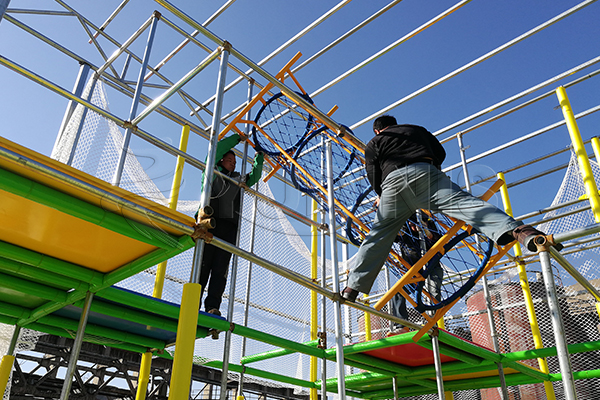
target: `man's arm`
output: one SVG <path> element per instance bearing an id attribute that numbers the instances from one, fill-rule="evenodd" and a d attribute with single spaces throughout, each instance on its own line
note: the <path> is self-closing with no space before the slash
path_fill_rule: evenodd
<path id="1" fill-rule="evenodd" d="M 251 187 L 259 181 L 262 176 L 262 172 L 264 160 L 264 156 L 262 152 L 258 152 L 255 156 L 253 166 L 251 172 L 247 174 L 246 181 L 247 186 Z"/>
<path id="2" fill-rule="evenodd" d="M 365 167 L 368 179 L 375 192 L 380 196 L 382 191 L 381 186 L 381 182 L 382 172 L 378 162 L 377 161 L 377 151 L 370 141 L 365 150 Z"/>
<path id="3" fill-rule="evenodd" d="M 238 144 L 241 140 L 240 135 L 236 133 L 224 138 L 217 142 L 216 157 L 216 164 L 220 161 L 226 153 Z"/>

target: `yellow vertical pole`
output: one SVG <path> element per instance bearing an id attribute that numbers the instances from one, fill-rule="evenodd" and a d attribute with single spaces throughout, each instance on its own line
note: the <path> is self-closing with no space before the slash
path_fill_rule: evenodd
<path id="1" fill-rule="evenodd" d="M 152 353 L 145 353 L 142 357 L 138 380 L 138 387 L 136 396 L 136 400 L 142 400 L 145 398 L 149 381 L 149 377 L 152 358 Z M 185 161 L 183 157 L 177 156 L 176 166 L 171 188 L 169 204 L 169 209 L 176 210 L 178 201 L 179 193 L 181 185 L 181 180 Z M 164 261 L 158 264 L 153 292 L 153 297 L 158 298 L 162 298 L 165 277 L 166 273 L 167 261 Z M 190 125 L 183 125 L 181 134 L 179 148 L 181 151 L 186 152 L 189 137 Z"/>
<path id="2" fill-rule="evenodd" d="M 152 352 L 145 352 L 142 356 L 139 374 L 138 381 L 138 386 L 136 396 L 136 400 L 143 400 L 146 398 L 147 390 L 149 382 L 150 369 L 152 360 Z"/>
<path id="3" fill-rule="evenodd" d="M 0 397 L 4 394 L 11 373 L 15 358 L 15 356 L 11 355 L 4 355 L 0 364 Z"/>
<path id="4" fill-rule="evenodd" d="M 314 224 L 311 228 L 311 279 L 316 282 L 318 270 L 318 232 L 317 228 Z M 317 296 L 317 292 L 311 290 L 311 296 L 310 300 L 311 308 L 311 314 L 310 337 L 311 341 L 317 339 L 318 327 Z M 310 356 L 310 381 L 314 383 L 317 379 L 317 358 L 314 356 Z M 312 199 L 312 220 L 316 222 L 317 220 L 317 215 L 318 205 L 316 201 Z M 310 388 L 310 400 L 317 400 L 318 396 L 316 388 Z"/>
<path id="5" fill-rule="evenodd" d="M 195 342 L 201 294 L 201 285 L 196 283 L 186 283 L 183 287 L 183 292 L 177 330 L 176 341 L 176 345 L 171 376 L 169 400 L 189 400 L 189 395 Z"/>
<path id="6" fill-rule="evenodd" d="M 571 106 L 564 87 L 557 87 L 556 92 L 569 132 L 574 149 L 577 156 L 578 162 L 586 191 L 596 223 L 600 222 L 600 197 L 589 162 L 586 150 L 578 128 L 576 120 L 572 111 Z"/>
<path id="7" fill-rule="evenodd" d="M 594 152 L 596 162 L 600 164 L 600 141 L 598 137 L 593 137 L 591 140 L 592 147 Z"/>
<path id="8" fill-rule="evenodd" d="M 365 312 L 364 320 L 365 324 L 365 339 L 366 341 L 370 341 L 372 339 L 372 335 L 371 330 L 372 330 L 371 323 L 370 313 Z M 369 304 L 368 300 L 365 300 L 365 305 L 369 306 Z M 365 294 L 364 296 L 365 298 L 369 295 Z"/>
<path id="9" fill-rule="evenodd" d="M 170 193 L 169 208 L 176 211 L 179 195 L 179 190 L 181 186 L 181 182 L 182 174 L 185 162 L 184 158 L 178 155 L 177 159 L 175 172 Z M 167 261 L 163 261 L 157 266 L 157 270 L 153 292 L 153 297 L 161 299 L 163 290 L 166 271 Z M 181 151 L 186 152 L 188 142 L 190 127 L 189 125 L 183 125 L 182 130 L 179 148 Z"/>
<path id="10" fill-rule="evenodd" d="M 526 271 L 523 262 L 517 261 L 517 265 L 520 283 L 523 293 L 527 313 L 532 333 L 535 349 L 543 348 L 543 344 L 534 306 Z M 505 211 L 508 215 L 513 216 L 512 208 L 506 184 L 504 183 L 500 189 L 501 196 Z M 550 382 L 545 381 L 544 384 L 547 400 L 556 400 L 554 389 Z M 541 371 L 545 373 L 549 373 L 548 365 L 545 358 L 538 358 L 538 363 Z M 517 243 L 514 248 L 515 257 L 522 257 L 521 245 Z M 496 176 L 504 182 L 506 182 L 504 174 L 500 172 Z"/>

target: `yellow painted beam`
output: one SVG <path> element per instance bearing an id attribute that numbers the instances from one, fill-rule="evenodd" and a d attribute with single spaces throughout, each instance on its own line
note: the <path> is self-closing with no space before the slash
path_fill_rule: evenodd
<path id="1" fill-rule="evenodd" d="M 533 339 L 534 345 L 536 349 L 543 348 L 543 344 L 540 331 L 539 326 L 535 312 L 534 304 L 524 263 L 517 261 L 516 263 L 518 271 L 520 283 L 522 290 Z M 497 174 L 498 179 L 502 180 L 504 183 L 500 189 L 500 192 L 505 211 L 508 215 L 513 216 L 513 212 L 504 175 L 502 172 Z M 556 400 L 554 389 L 550 381 L 544 381 L 546 395 L 548 400 Z M 538 358 L 538 364 L 541 371 L 547 374 L 549 370 L 546 358 Z M 519 242 L 514 246 L 514 252 L 516 257 L 522 257 L 522 252 Z"/>
<path id="2" fill-rule="evenodd" d="M 600 197 L 589 162 L 589 160 L 580 132 L 564 87 L 559 87 L 555 90 L 566 122 L 582 176 L 585 189 L 590 202 L 591 207 L 596 223 L 600 222 Z"/>

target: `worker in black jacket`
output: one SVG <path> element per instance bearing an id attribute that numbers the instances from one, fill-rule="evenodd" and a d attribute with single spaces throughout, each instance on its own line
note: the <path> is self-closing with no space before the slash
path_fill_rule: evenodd
<path id="1" fill-rule="evenodd" d="M 407 219 L 418 209 L 427 209 L 445 214 L 456 219 L 464 221 L 500 245 L 505 245 L 516 239 L 531 251 L 538 251 L 533 239 L 544 234 L 530 226 L 515 220 L 496 207 L 462 190 L 445 175 L 440 169 L 446 155 L 442 146 L 434 136 L 424 128 L 416 125 L 398 125 L 395 118 L 387 114 L 376 119 L 373 124 L 374 137 L 368 144 L 365 150 L 365 159 L 367 176 L 373 188 L 379 196 L 379 206 L 370 231 L 361 245 L 348 276 L 347 285 L 341 294 L 344 299 L 354 301 L 359 292 L 368 293 L 388 256 L 393 242 Z"/>

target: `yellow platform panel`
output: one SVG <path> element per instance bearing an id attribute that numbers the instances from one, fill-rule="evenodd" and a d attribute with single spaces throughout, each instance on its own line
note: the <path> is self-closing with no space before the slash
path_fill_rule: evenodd
<path id="1" fill-rule="evenodd" d="M 74 178 L 132 202 L 159 214 L 192 227 L 195 222 L 193 218 L 113 185 L 67 165 L 0 137 L 0 146 L 8 150 L 43 164 Z M 171 234 L 179 236 L 184 233 L 165 225 L 123 208 L 109 199 L 79 188 L 67 182 L 40 174 L 36 171 L 24 164 L 0 157 L 0 167 L 34 181 L 45 185 L 79 199 L 130 219 L 153 227 L 162 229 Z"/>
<path id="2" fill-rule="evenodd" d="M 103 272 L 109 272 L 157 248 L 114 232 L 97 225 L 63 213 L 59 211 L 5 191 L 0 191 L 0 240 L 47 255 L 82 266 Z"/>

